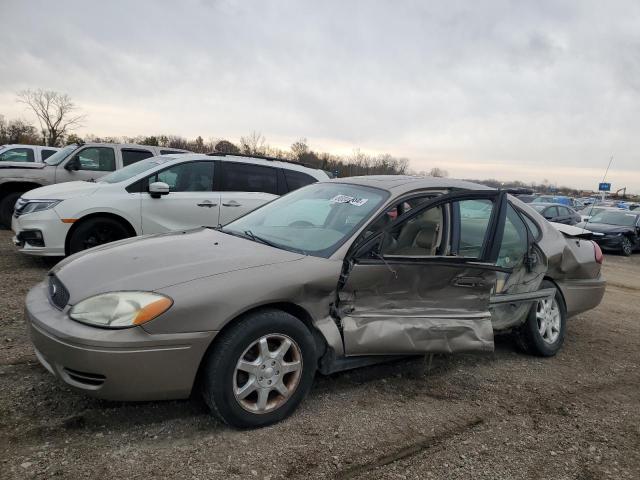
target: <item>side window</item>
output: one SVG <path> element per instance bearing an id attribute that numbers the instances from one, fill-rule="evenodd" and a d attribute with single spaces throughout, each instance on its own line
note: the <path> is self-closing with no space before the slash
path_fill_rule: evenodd
<path id="1" fill-rule="evenodd" d="M 568 216 L 571 214 L 568 208 L 566 207 L 557 207 L 559 211 L 559 215 L 562 216 Z"/>
<path id="2" fill-rule="evenodd" d="M 459 256 L 476 258 L 480 257 L 489 225 L 490 220 L 493 209 L 493 202 L 487 199 L 480 199 L 476 200 L 465 200 L 458 202 L 453 202 L 459 212 L 459 242 L 457 246 L 457 252 Z"/>
<path id="3" fill-rule="evenodd" d="M 122 155 L 123 167 L 130 165 L 144 159 L 154 156 L 153 153 L 147 150 L 125 149 L 121 150 Z"/>
<path id="4" fill-rule="evenodd" d="M 79 161 L 79 170 L 98 171 L 115 171 L 115 156 L 113 148 L 109 147 L 87 147 L 78 153 L 76 157 Z"/>
<path id="5" fill-rule="evenodd" d="M 175 165 L 154 175 L 148 179 L 149 183 L 156 182 L 163 182 L 168 184 L 171 192 L 208 192 L 213 190 L 214 163 L 211 161 L 203 162 L 192 162 Z"/>
<path id="6" fill-rule="evenodd" d="M 379 216 L 372 222 L 368 226 L 362 235 L 363 238 L 367 238 L 379 232 L 397 218 L 407 212 L 434 197 L 431 195 L 426 195 L 428 196 L 415 197 L 390 206 L 383 214 Z"/>
<path id="7" fill-rule="evenodd" d="M 0 155 L 0 161 L 23 162 L 34 162 L 35 160 L 34 154 L 32 149 L 26 148 L 15 148 L 2 152 Z"/>
<path id="8" fill-rule="evenodd" d="M 287 185 L 287 190 L 292 191 L 312 183 L 318 182 L 315 178 L 307 174 L 300 172 L 292 170 L 283 169 L 283 170 Z"/>
<path id="9" fill-rule="evenodd" d="M 522 215 L 534 239 L 536 239 L 536 240 L 540 238 L 541 232 L 540 228 L 528 215 L 524 214 Z"/>
<path id="10" fill-rule="evenodd" d="M 507 215 L 505 221 L 504 233 L 498 256 L 497 265 L 506 268 L 514 268 L 522 264 L 525 255 L 528 249 L 527 229 L 524 223 L 513 207 L 509 204 L 507 210 Z"/>
<path id="11" fill-rule="evenodd" d="M 222 186 L 223 191 L 254 192 L 261 192 L 273 194 L 277 194 L 277 171 L 275 168 L 258 165 L 233 162 L 223 162 L 224 173 Z"/>
<path id="12" fill-rule="evenodd" d="M 556 206 L 551 206 L 553 207 L 549 207 L 546 211 L 545 209 L 544 214 L 543 216 L 546 218 L 554 218 L 558 216 L 559 216 L 558 209 Z"/>
<path id="13" fill-rule="evenodd" d="M 55 153 L 56 153 L 56 150 L 44 149 L 40 151 L 42 152 L 41 153 L 42 161 L 46 160 L 48 158 Z"/>

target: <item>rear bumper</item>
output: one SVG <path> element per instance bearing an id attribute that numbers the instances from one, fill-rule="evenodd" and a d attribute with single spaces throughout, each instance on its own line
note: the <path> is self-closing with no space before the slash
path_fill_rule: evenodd
<path id="1" fill-rule="evenodd" d="M 600 304 L 604 296 L 606 288 L 606 282 L 600 274 L 597 279 L 574 280 L 567 280 L 557 283 L 563 295 L 567 309 L 567 315 L 570 317 L 594 308 Z"/>
<path id="2" fill-rule="evenodd" d="M 100 329 L 81 324 L 70 319 L 65 311 L 58 310 L 49 303 L 45 284 L 41 283 L 28 293 L 26 307 L 26 318 L 37 358 L 47 370 L 73 388 L 99 398 L 124 401 L 175 399 L 185 398 L 190 395 L 200 362 L 213 337 L 216 332 L 199 332 L 183 334 L 150 335 L 141 327 L 119 330 Z"/>

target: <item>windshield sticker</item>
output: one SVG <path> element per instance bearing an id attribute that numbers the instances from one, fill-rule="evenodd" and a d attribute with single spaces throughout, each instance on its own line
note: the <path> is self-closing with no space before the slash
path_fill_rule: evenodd
<path id="1" fill-rule="evenodd" d="M 355 206 L 361 206 L 368 202 L 368 199 L 362 198 L 358 198 L 350 196 L 344 195 L 336 195 L 328 201 L 331 203 L 341 203 L 345 204 L 348 203 Z"/>

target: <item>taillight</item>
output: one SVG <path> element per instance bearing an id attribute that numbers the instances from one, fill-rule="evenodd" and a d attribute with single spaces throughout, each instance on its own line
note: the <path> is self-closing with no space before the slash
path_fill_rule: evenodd
<path id="1" fill-rule="evenodd" d="M 598 264 L 602 264 L 604 259 L 603 253 L 600 247 L 596 242 L 592 241 L 592 242 L 594 246 L 595 260 Z"/>

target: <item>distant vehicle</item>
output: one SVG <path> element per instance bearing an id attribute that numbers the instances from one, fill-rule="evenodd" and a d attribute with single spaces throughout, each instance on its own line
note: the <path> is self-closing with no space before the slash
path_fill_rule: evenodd
<path id="1" fill-rule="evenodd" d="M 581 217 L 581 221 L 584 222 L 588 221 L 591 217 L 605 211 L 620 211 L 620 209 L 616 207 L 606 206 L 597 206 L 591 205 L 593 206 L 588 206 L 584 208 L 578 212 Z"/>
<path id="2" fill-rule="evenodd" d="M 578 223 L 582 220 L 580 215 L 573 209 L 565 205 L 554 203 L 546 203 L 536 202 L 529 205 L 540 213 L 543 217 L 549 221 L 569 225 L 574 225 Z"/>
<path id="3" fill-rule="evenodd" d="M 61 149 L 61 148 L 44 146 L 19 144 L 0 145 L 0 162 L 36 163 L 41 163 L 48 158 Z"/>
<path id="4" fill-rule="evenodd" d="M 93 181 L 111 172 L 137 162 L 143 159 L 159 155 L 173 153 L 186 153 L 186 150 L 134 144 L 85 143 L 70 145 L 56 152 L 44 160 L 44 163 L 7 161 L 0 162 L 0 226 L 10 227 L 14 206 L 19 197 L 27 191 L 46 185 L 79 180 L 86 180 Z"/>
<path id="5" fill-rule="evenodd" d="M 605 234 L 601 236 L 593 238 L 603 250 L 616 251 L 628 256 L 640 248 L 640 212 L 627 211 L 626 210 L 606 210 L 592 216 L 589 222 L 581 222 L 576 226 L 586 228 L 593 232 L 599 232 Z"/>
<path id="6" fill-rule="evenodd" d="M 15 243 L 23 253 L 42 256 L 64 256 L 106 243 L 130 237 L 206 226 L 215 228 L 229 222 L 282 195 L 309 184 L 330 179 L 324 171 L 292 162 L 246 156 L 218 154 L 181 154 L 155 157 L 142 160 L 99 179 L 97 183 L 73 182 L 42 187 L 24 194 L 16 203 L 12 227 L 16 234 Z"/>
<path id="7" fill-rule="evenodd" d="M 581 204 L 573 198 L 566 196 L 542 195 L 534 199 L 531 203 L 552 203 L 565 205 L 574 208 L 578 208 Z"/>
<path id="8" fill-rule="evenodd" d="M 536 197 L 537 199 L 536 195 L 530 194 L 521 194 L 516 196 L 517 199 L 525 203 L 531 203 Z"/>

